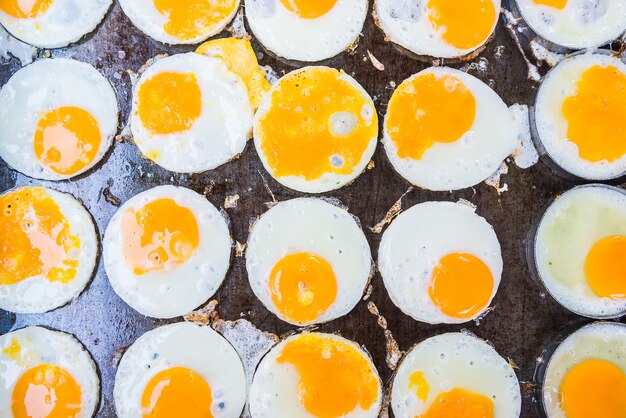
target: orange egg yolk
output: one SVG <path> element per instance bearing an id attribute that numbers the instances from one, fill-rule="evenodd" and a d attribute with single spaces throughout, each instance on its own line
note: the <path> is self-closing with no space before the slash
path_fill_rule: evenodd
<path id="1" fill-rule="evenodd" d="M 81 410 L 81 388 L 69 372 L 58 366 L 49 364 L 44 364 L 27 370 L 17 381 L 12 392 L 12 412 L 15 417 L 42 418 L 71 418 L 80 416 Z"/>
<path id="2" fill-rule="evenodd" d="M 140 84 L 138 95 L 138 114 L 145 128 L 155 134 L 172 134 L 190 129 L 201 114 L 202 108 L 202 93 L 195 74 L 191 73 L 161 72 Z"/>
<path id="3" fill-rule="evenodd" d="M 421 159 L 424 153 L 437 142 L 444 143 L 452 143 L 461 139 L 466 132 L 470 130 L 474 123 L 476 112 L 476 101 L 474 97 L 461 80 L 456 77 L 447 75 L 437 78 L 434 74 L 430 73 L 417 76 L 410 80 L 402 83 L 394 93 L 389 103 L 386 126 L 390 138 L 397 148 L 397 154 L 400 158 Z"/>
<path id="4" fill-rule="evenodd" d="M 430 389 L 430 387 L 427 381 L 424 376 L 423 372 L 419 371 L 415 371 L 409 378 L 409 389 L 414 390 L 418 398 L 423 402 L 427 400 Z"/>
<path id="5" fill-rule="evenodd" d="M 142 395 L 141 403 L 144 418 L 170 418 L 174 417 L 195 418 L 212 418 L 211 406 L 212 402 L 212 391 L 208 383 L 198 374 L 192 370 L 182 367 L 175 367 L 158 372 L 147 384 Z"/>
<path id="6" fill-rule="evenodd" d="M 281 3 L 290 11 L 303 18 L 317 18 L 323 16 L 331 10 L 337 2 L 337 0 L 281 0 Z"/>
<path id="7" fill-rule="evenodd" d="M 595 294 L 600 297 L 606 297 L 614 299 L 622 299 L 626 298 L 626 237 L 622 236 L 609 236 L 595 243 L 592 247 L 587 256 L 585 263 L 585 273 L 586 279 Z"/>
<path id="8" fill-rule="evenodd" d="M 162 271 L 185 262 L 193 255 L 198 246 L 199 240 L 199 228 L 193 212 L 188 208 L 180 206 L 173 199 L 158 199 L 147 204 L 137 211 L 131 209 L 125 212 L 122 217 L 123 245 L 124 256 L 128 264 L 138 276 L 149 272 Z"/>
<path id="9" fill-rule="evenodd" d="M 609 361 L 592 359 L 577 364 L 568 371 L 563 380 L 560 387 L 561 406 L 568 418 L 589 418 L 593 417 L 612 418 L 626 418 L 626 375 L 623 370 Z"/>
<path id="10" fill-rule="evenodd" d="M 182 41 L 193 39 L 203 35 L 208 32 L 213 32 L 219 24 L 229 17 L 234 11 L 237 6 L 237 0 L 154 0 L 154 4 L 157 10 L 169 20 L 164 26 L 165 32 L 177 38 Z"/>
<path id="11" fill-rule="evenodd" d="M 494 418 L 494 403 L 491 399 L 483 395 L 474 393 L 459 388 L 455 388 L 450 391 L 439 394 L 426 412 L 415 418 Z"/>
<path id="12" fill-rule="evenodd" d="M 553 7 L 559 9 L 564 9 L 567 4 L 568 0 L 534 0 L 532 1 L 536 4 L 543 5 Z"/>
<path id="13" fill-rule="evenodd" d="M 568 124 L 567 139 L 577 144 L 579 156 L 587 161 L 596 162 L 604 160 L 612 162 L 626 155 L 626 126 L 622 122 L 626 117 L 626 75 L 615 67 L 611 66 L 604 67 L 597 65 L 586 70 L 577 84 L 577 92 L 564 100 L 562 108 L 563 114 Z"/>
<path id="14" fill-rule="evenodd" d="M 40 120 L 37 126 L 34 139 L 34 150 L 37 157 L 43 164 L 58 174 L 67 175 L 74 174 L 91 164 L 98 153 L 101 141 L 101 136 L 97 120 L 88 112 L 80 108 L 74 107 L 61 107 L 46 113 Z"/>
<path id="15" fill-rule="evenodd" d="M 367 95 L 342 78 L 342 72 L 326 67 L 313 67 L 285 76 L 271 94 L 271 106 L 267 112 L 260 117 L 255 132 L 260 143 L 262 152 L 275 176 L 300 176 L 308 180 L 318 179 L 327 173 L 346 175 L 353 173 L 368 147 L 371 140 L 377 136 L 378 123 L 376 113 Z"/>
<path id="16" fill-rule="evenodd" d="M 78 254 L 80 250 L 80 239 L 71 233 L 71 226 L 55 201 L 41 188 L 20 188 L 0 196 L 0 214 L 2 227 L 0 229 L 0 285 L 14 284 L 34 276 L 43 275 L 47 280 L 68 283 L 75 278 L 78 265 Z"/>
<path id="17" fill-rule="evenodd" d="M 427 7 L 429 19 L 432 26 L 442 37 L 445 42 L 458 49 L 474 49 L 479 47 L 487 40 L 496 24 L 498 17 L 497 12 L 492 0 L 464 0 L 460 1 L 442 0 L 428 0 Z"/>
<path id="18" fill-rule="evenodd" d="M 0 0 L 0 9 L 11 16 L 21 19 L 28 18 L 33 18 L 45 13 L 52 4 L 53 4 L 54 0 Z"/>
<path id="19" fill-rule="evenodd" d="M 446 315 L 456 318 L 471 318 L 483 310 L 489 302 L 493 291 L 494 281 L 490 269 L 482 260 L 468 253 L 451 253 L 442 258 L 434 269 L 429 287 L 429 295 L 434 304 Z"/>

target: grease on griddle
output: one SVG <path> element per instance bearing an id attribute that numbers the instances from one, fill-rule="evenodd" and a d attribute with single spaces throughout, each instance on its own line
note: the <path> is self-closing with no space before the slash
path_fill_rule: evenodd
<path id="1" fill-rule="evenodd" d="M 387 212 L 384 218 L 374 226 L 369 228 L 372 232 L 376 234 L 380 234 L 386 225 L 387 225 L 397 216 L 401 213 L 402 209 L 402 199 L 413 190 L 413 187 L 410 187 L 394 204 Z"/>
<path id="2" fill-rule="evenodd" d="M 390 370 L 395 370 L 400 360 L 405 353 L 399 349 L 399 346 L 392 333 L 388 328 L 386 319 L 380 313 L 376 305 L 370 300 L 367 305 L 367 306 L 370 313 L 377 317 L 377 324 L 383 329 L 386 340 L 386 348 L 387 352 L 385 361 Z"/>

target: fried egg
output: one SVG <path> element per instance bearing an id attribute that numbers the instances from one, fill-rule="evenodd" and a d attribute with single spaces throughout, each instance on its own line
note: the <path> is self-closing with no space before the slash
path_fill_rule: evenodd
<path id="1" fill-rule="evenodd" d="M 282 202 L 274 206 L 257 220 L 250 232 L 246 254 L 246 265 L 250 284 L 255 294 L 269 310 L 283 320 L 296 325 L 308 325 L 333 320 L 350 312 L 361 298 L 372 274 L 372 263 L 369 245 L 358 222 L 347 210 L 318 198 L 301 198 Z"/>
<path id="2" fill-rule="evenodd" d="M 538 91 L 535 103 L 534 114 L 535 126 L 539 142 L 547 156 L 562 169 L 576 176 L 591 180 L 606 180 L 616 178 L 626 174 L 626 126 L 616 122 L 626 118 L 626 65 L 619 59 L 607 54 L 595 53 L 587 53 L 566 58 L 547 74 Z"/>
<path id="3" fill-rule="evenodd" d="M 496 171 L 504 159 L 514 152 L 518 144 L 518 130 L 510 110 L 496 93 L 480 80 L 464 72 L 444 67 L 432 67 L 415 74 L 399 85 L 390 99 L 384 123 L 383 141 L 387 155 L 397 172 L 414 185 L 426 189 L 438 191 L 457 190 L 473 186 L 483 181 Z"/>
<path id="4" fill-rule="evenodd" d="M 378 256 L 378 267 L 391 300 L 406 314 L 419 321 L 433 324 L 444 323 L 462 323 L 477 318 L 486 310 L 495 295 L 500 283 L 503 266 L 500 244 L 492 226 L 483 218 L 476 214 L 474 208 L 464 203 L 440 202 L 428 202 L 416 205 L 399 215 L 384 233 L 380 244 Z"/>
<path id="5" fill-rule="evenodd" d="M 462 417 L 467 418 L 519 418 L 521 410 L 521 398 L 519 382 L 513 369 L 487 342 L 466 333 L 447 333 L 429 338 L 413 347 L 402 361 L 393 379 L 391 394 L 391 406 L 396 417 L 442 418 Z"/>
<path id="6" fill-rule="evenodd" d="M 495 30 L 499 18 L 501 0 L 465 0 L 461 1 L 439 0 L 412 1 L 402 0 L 376 0 L 376 22 L 386 34 L 388 39 L 416 54 L 444 58 L 452 58 L 465 56 L 483 46 L 491 37 Z"/>
<path id="7" fill-rule="evenodd" d="M 0 196 L 0 213 L 2 228 L 0 228 L 0 308 L 17 313 L 42 313 L 64 305 L 78 296 L 91 279 L 95 268 L 98 246 L 96 231 L 90 214 L 73 196 L 42 187 L 22 187 L 9 190 Z"/>
<path id="8" fill-rule="evenodd" d="M 62 180 L 84 173 L 100 161 L 108 150 L 117 131 L 118 119 L 118 109 L 116 96 L 109 82 L 91 65 L 74 60 L 58 58 L 41 60 L 19 70 L 0 90 L 0 156 L 12 167 L 30 177 L 51 180 Z"/>
<path id="9" fill-rule="evenodd" d="M 95 365 L 91 357 L 79 341 L 71 335 L 40 327 L 32 326 L 8 333 L 0 337 L 0 406 L 0 418 L 27 417 L 42 417 L 55 418 L 78 417 L 88 418 L 94 416 L 100 397 L 100 384 Z"/>
<path id="10" fill-rule="evenodd" d="M 222 31 L 235 15 L 239 7 L 239 0 L 120 0 L 120 4 L 124 12 L 136 27 L 155 40 L 168 44 L 194 44 L 202 41 Z"/>
<path id="11" fill-rule="evenodd" d="M 317 66 L 298 69 L 282 77 L 264 97 L 254 119 L 254 140 L 257 151 L 266 170 L 279 182 L 285 186 L 298 191 L 310 193 L 321 193 L 337 189 L 350 183 L 363 172 L 375 150 L 378 133 L 377 113 L 372 100 L 366 91 L 350 76 L 342 71 L 326 67 Z"/>
<path id="12" fill-rule="evenodd" d="M 256 371 L 250 391 L 250 410 L 252 418 L 274 418 L 279 416 L 293 418 L 329 417 L 359 418 L 363 417 L 376 418 L 380 412 L 382 399 L 382 385 L 377 371 L 369 355 L 356 343 L 333 334 L 311 333 L 303 333 L 288 337 L 271 349 L 261 361 Z"/>
<path id="13" fill-rule="evenodd" d="M 186 314 L 204 303 L 215 293 L 222 282 L 229 267 L 232 242 L 227 221 L 224 217 L 205 197 L 185 188 L 172 186 L 159 186 L 136 195 L 120 207 L 109 223 L 104 238 L 104 265 L 111 284 L 116 293 L 128 304 L 143 315 L 160 318 L 170 318 Z"/>
<path id="14" fill-rule="evenodd" d="M 229 70 L 224 61 L 191 52 L 159 59 L 149 64 L 139 79 L 134 89 L 131 117 L 131 129 L 135 143 L 146 157 L 167 170 L 183 173 L 194 173 L 214 169 L 239 155 L 244 149 L 252 129 L 253 110 L 246 87 L 241 77 Z"/>
<path id="15" fill-rule="evenodd" d="M 142 417 L 146 418 L 169 417 L 202 418 L 239 418 L 246 401 L 246 376 L 241 359 L 230 343 L 210 327 L 189 323 L 176 323 L 157 328 L 144 334 L 135 341 L 123 355 L 116 374 L 114 390 L 114 397 L 118 418 L 129 418 Z"/>
<path id="16" fill-rule="evenodd" d="M 268 49 L 275 54 L 286 59 L 310 62 L 318 61 L 333 57 L 344 51 L 356 42 L 363 27 L 368 8 L 368 0 L 245 0 L 245 9 L 248 22 L 256 38 Z"/>
<path id="17" fill-rule="evenodd" d="M 601 185 L 578 186 L 558 197 L 543 214 L 534 237 L 534 259 L 539 277 L 552 296 L 567 309 L 584 316 L 599 318 L 615 317 L 626 313 L 626 235 L 626 192 L 613 187 Z"/>

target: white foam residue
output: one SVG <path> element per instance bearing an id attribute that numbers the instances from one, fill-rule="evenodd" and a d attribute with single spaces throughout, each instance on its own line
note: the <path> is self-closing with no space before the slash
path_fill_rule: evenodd
<path id="1" fill-rule="evenodd" d="M 37 54 L 37 48 L 36 48 L 17 39 L 12 36 L 0 25 L 0 56 L 4 59 L 8 59 L 12 56 L 16 58 L 20 61 L 22 66 L 32 63 Z"/>
<path id="2" fill-rule="evenodd" d="M 484 181 L 488 185 L 492 187 L 496 190 L 498 194 L 508 191 L 508 186 L 505 182 L 502 186 L 501 183 L 501 176 L 507 174 L 509 170 L 507 165 L 504 161 L 495 172 Z"/>
<path id="3" fill-rule="evenodd" d="M 527 65 L 528 71 L 528 78 L 534 81 L 538 81 L 542 78 L 537 67 L 537 66 L 530 62 L 526 55 L 521 43 L 516 32 L 520 19 L 515 18 L 512 13 L 508 10 L 502 8 L 504 15 L 507 29 L 511 35 L 522 56 L 524 60 Z"/>
<path id="4" fill-rule="evenodd" d="M 231 26 L 228 30 L 235 38 L 244 39 L 250 39 L 250 35 L 247 32 L 245 28 L 243 8 L 242 10 L 241 8 L 234 18 Z"/>
<path id="5" fill-rule="evenodd" d="M 536 164 L 539 159 L 539 155 L 533 143 L 530 130 L 529 110 L 527 105 L 514 104 L 510 107 L 514 120 L 518 127 L 519 134 L 518 135 L 519 143 L 518 147 L 513 155 L 514 162 L 519 168 L 526 169 Z"/>
<path id="6" fill-rule="evenodd" d="M 263 71 L 265 72 L 265 77 L 268 81 L 272 85 L 276 83 L 280 78 L 280 76 L 276 73 L 274 69 L 269 66 L 260 66 L 259 68 Z"/>
<path id="7" fill-rule="evenodd" d="M 550 66 L 553 67 L 565 58 L 565 54 L 559 54 L 551 51 L 539 44 L 535 39 L 530 42 L 530 46 L 533 54 L 536 59 L 544 62 Z"/>

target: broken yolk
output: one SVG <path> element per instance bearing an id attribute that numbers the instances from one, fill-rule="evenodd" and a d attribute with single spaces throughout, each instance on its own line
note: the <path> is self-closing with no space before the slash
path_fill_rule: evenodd
<path id="1" fill-rule="evenodd" d="M 398 157 L 418 160 L 422 158 L 423 154 L 437 142 L 444 143 L 452 143 L 462 138 L 464 134 L 470 130 L 474 123 L 476 112 L 476 101 L 473 95 L 467 88 L 463 82 L 456 77 L 447 75 L 437 78 L 435 74 L 427 73 L 413 78 L 402 83 L 394 93 L 389 103 L 386 127 L 391 140 L 396 145 Z"/>
<path id="2" fill-rule="evenodd" d="M 17 189 L 0 196 L 0 218 L 2 226 L 0 230 L 0 285 L 8 285 L 17 283 L 34 276 L 43 275 L 47 280 L 68 283 L 75 278 L 78 265 L 77 255 L 80 250 L 80 239 L 71 233 L 71 226 L 55 201 L 40 187 Z"/>
<path id="3" fill-rule="evenodd" d="M 612 162 L 626 155 L 626 127 L 622 122 L 626 117 L 626 75 L 615 67 L 611 66 L 604 67 L 596 65 L 583 72 L 581 78 L 577 84 L 577 90 L 575 94 L 565 99 L 562 108 L 563 115 L 568 123 L 567 138 L 577 145 L 579 156 L 587 161 L 596 162 L 604 160 Z"/>
<path id="4" fill-rule="evenodd" d="M 626 373 L 616 365 L 606 360 L 591 359 L 577 364 L 568 371 L 563 380 L 560 387 L 561 404 L 567 418 L 588 418 L 592 417 L 613 418 L 622 418 L 626 416 Z"/>
<path id="5" fill-rule="evenodd" d="M 80 416 L 81 410 L 81 388 L 71 374 L 59 366 L 48 364 L 43 364 L 28 370 L 17 380 L 12 395 L 12 412 L 15 417 L 62 418 L 72 418 Z"/>
<path id="6" fill-rule="evenodd" d="M 622 236 L 609 236 L 595 243 L 592 247 L 587 256 L 585 263 L 585 275 L 588 283 L 595 294 L 600 297 L 605 297 L 615 299 L 626 299 L 626 237 Z"/>
<path id="7" fill-rule="evenodd" d="M 298 386 L 298 395 L 300 403 L 309 413 L 319 418 L 334 418 L 344 416 L 350 413 L 358 406 L 367 411 L 379 397 L 379 382 L 368 360 L 353 346 L 342 341 L 313 334 L 304 334 L 288 342 L 277 360 L 280 363 L 289 363 L 297 368 L 300 378 Z"/>
<path id="8" fill-rule="evenodd" d="M 161 72 L 140 84 L 138 95 L 138 114 L 143 125 L 154 134 L 171 134 L 188 130 L 201 115 L 202 107 L 202 94 L 195 74 L 191 73 Z"/>
<path id="9" fill-rule="evenodd" d="M 272 299 L 280 313 L 285 317 L 295 322 L 306 323 L 314 320 L 321 316 L 336 299 L 337 291 L 337 280 L 330 264 L 322 257 L 309 253 L 296 253 L 285 256 L 275 265 L 270 274 L 269 287 Z"/>
<path id="10" fill-rule="evenodd" d="M 2 350 L 2 354 L 8 357 L 13 360 L 17 360 L 19 358 L 21 350 L 21 347 L 16 337 L 12 338 L 12 339 L 10 344 Z"/>
<path id="11" fill-rule="evenodd" d="M 197 418 L 212 418 L 211 406 L 212 402 L 212 391 L 208 383 L 198 374 L 192 370 L 182 367 L 175 367 L 158 372 L 148 383 L 143 392 L 141 403 L 144 418 L 169 418 L 174 417 Z"/>
<path id="12" fill-rule="evenodd" d="M 281 0 L 281 3 L 290 11 L 294 13 L 299 17 L 306 18 L 308 19 L 321 17 L 331 10 L 337 2 L 337 0 Z"/>
<path id="13" fill-rule="evenodd" d="M 237 5 L 237 0 L 154 0 L 154 4 L 157 10 L 169 20 L 164 26 L 165 32 L 183 41 L 194 39 L 207 33 L 216 31 L 218 25 L 232 15 Z"/>
<path id="14" fill-rule="evenodd" d="M 275 177 L 300 176 L 308 180 L 315 180 L 327 173 L 345 175 L 353 173 L 363 156 L 373 138 L 377 136 L 378 125 L 376 112 L 367 95 L 344 79 L 341 71 L 325 67 L 310 67 L 284 76 L 271 94 L 271 104 L 267 112 L 259 117 L 255 131 L 262 152 Z"/>
<path id="15" fill-rule="evenodd" d="M 483 395 L 474 393 L 459 388 L 455 388 L 437 396 L 427 411 L 416 418 L 494 418 L 494 403 L 490 398 Z"/>
<path id="16" fill-rule="evenodd" d="M 428 0 L 427 6 L 429 19 L 432 26 L 442 37 L 445 42 L 458 49 L 476 49 L 486 41 L 490 35 L 497 22 L 498 16 L 492 0 L 465 0 L 461 1 L 439 0 Z"/>
<path id="17" fill-rule="evenodd" d="M 567 4 L 568 0 L 534 0 L 532 1 L 536 4 L 543 5 L 553 7 L 559 9 L 564 9 Z"/>
<path id="18" fill-rule="evenodd" d="M 417 396 L 422 402 L 426 402 L 430 390 L 430 386 L 424 376 L 423 372 L 419 371 L 415 371 L 409 378 L 409 389 L 414 390 Z"/>
<path id="19" fill-rule="evenodd" d="M 148 272 L 165 270 L 170 266 L 174 266 L 185 263 L 193 254 L 198 247 L 199 239 L 199 228 L 194 214 L 190 209 L 180 206 L 172 199 L 160 199 L 148 203 L 137 211 L 130 209 L 123 214 L 122 221 L 122 227 L 124 242 L 124 258 L 137 276 Z"/>
<path id="20" fill-rule="evenodd" d="M 36 17 L 46 12 L 51 5 L 53 4 L 54 0 L 0 0 L 0 9 L 6 13 L 16 18 L 23 19 Z"/>
<path id="21" fill-rule="evenodd" d="M 491 272 L 485 263 L 477 257 L 467 253 L 453 253 L 443 257 L 433 271 L 432 278 L 429 288 L 429 295 L 434 304 L 446 315 L 456 318 L 471 318 L 484 309 L 489 302 L 493 290 L 494 282 Z"/>

